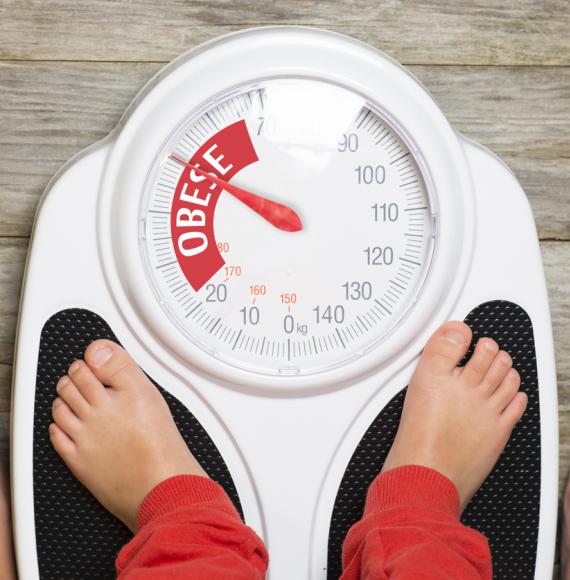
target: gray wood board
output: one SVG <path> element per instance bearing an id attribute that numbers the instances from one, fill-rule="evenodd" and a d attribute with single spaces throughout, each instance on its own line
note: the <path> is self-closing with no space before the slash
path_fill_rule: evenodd
<path id="1" fill-rule="evenodd" d="M 0 236 L 29 236 L 37 202 L 50 178 L 64 162 L 77 152 L 109 133 L 136 93 L 161 65 L 154 63 L 92 63 L 0 62 L 0 170 Z M 454 127 L 501 156 L 516 174 L 530 199 L 541 239 L 570 239 L 570 218 L 568 208 L 570 164 L 570 67 L 509 67 L 415 66 L 410 69 L 433 94 Z"/>
<path id="2" fill-rule="evenodd" d="M 359 38 L 384 50 L 401 62 L 409 64 L 570 64 L 570 5 L 568 0 L 506 0 L 499 4 L 492 0 L 461 1 L 451 0 L 424 0 L 419 2 L 362 0 L 290 0 L 283 2 L 260 2 L 227 0 L 189 1 L 179 0 L 122 2 L 103 0 L 78 0 L 72 3 L 65 0 L 1 0 L 0 5 L 0 59 L 43 60 L 167 61 L 198 43 L 228 32 L 259 25 L 291 24 L 323 27 Z"/>

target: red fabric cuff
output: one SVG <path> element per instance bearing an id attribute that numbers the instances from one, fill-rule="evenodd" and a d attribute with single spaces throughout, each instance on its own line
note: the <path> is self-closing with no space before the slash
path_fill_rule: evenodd
<path id="1" fill-rule="evenodd" d="M 378 475 L 371 485 L 368 491 L 365 508 L 365 515 L 386 511 L 397 507 L 418 508 L 424 508 L 445 513 L 445 514 L 459 520 L 460 512 L 460 498 L 456 487 L 449 479 L 437 471 L 427 467 L 416 465 L 407 465 L 392 469 Z"/>
<path id="2" fill-rule="evenodd" d="M 184 474 L 172 477 L 155 486 L 145 497 L 137 515 L 136 526 L 138 531 L 152 520 L 165 514 L 185 507 L 189 507 L 197 504 L 217 502 L 224 504 L 225 511 L 235 512 L 236 517 L 240 518 L 223 488 L 211 479 L 201 476 Z"/>

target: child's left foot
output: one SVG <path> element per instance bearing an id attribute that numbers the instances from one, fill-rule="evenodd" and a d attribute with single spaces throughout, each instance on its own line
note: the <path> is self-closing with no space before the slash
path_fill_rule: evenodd
<path id="1" fill-rule="evenodd" d="M 84 360 L 77 360 L 70 367 L 67 375 L 61 378 L 56 387 L 59 396 L 54 400 L 52 413 L 54 420 L 49 429 L 52 445 L 73 473 L 105 507 L 134 532 L 138 510 L 145 496 L 159 483 L 170 477 L 181 474 L 207 476 L 188 449 L 177 428 L 164 398 L 125 351 L 119 345 L 107 340 L 96 340 L 86 350 Z"/>

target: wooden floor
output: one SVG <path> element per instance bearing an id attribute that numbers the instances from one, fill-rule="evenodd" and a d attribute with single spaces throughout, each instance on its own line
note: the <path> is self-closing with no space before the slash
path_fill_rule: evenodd
<path id="1" fill-rule="evenodd" d="M 528 195 L 537 222 L 550 296 L 556 346 L 561 438 L 561 482 L 566 477 L 570 463 L 570 4 L 569 0 L 506 0 L 500 4 L 490 0 L 357 1 L 303 0 L 258 3 L 245 0 L 136 0 L 127 2 L 96 0 L 0 0 L 0 443 L 5 454 L 7 449 L 13 348 L 22 275 L 37 202 L 50 177 L 72 155 L 110 132 L 137 91 L 163 64 L 197 43 L 227 32 L 257 25 L 296 24 L 327 27 L 371 43 L 407 66 L 424 83 L 457 129 L 499 154 L 514 171 Z"/>

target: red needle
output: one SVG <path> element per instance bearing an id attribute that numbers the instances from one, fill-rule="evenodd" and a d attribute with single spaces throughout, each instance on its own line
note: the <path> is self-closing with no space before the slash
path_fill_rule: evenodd
<path id="1" fill-rule="evenodd" d="M 268 222 L 278 229 L 285 231 L 292 232 L 301 231 L 303 227 L 302 223 L 297 213 L 289 207 L 258 195 L 238 187 L 212 174 L 208 173 L 192 163 L 186 162 L 171 153 L 170 158 L 179 163 L 192 169 L 199 175 L 204 177 L 229 193 L 246 205 Z"/>

